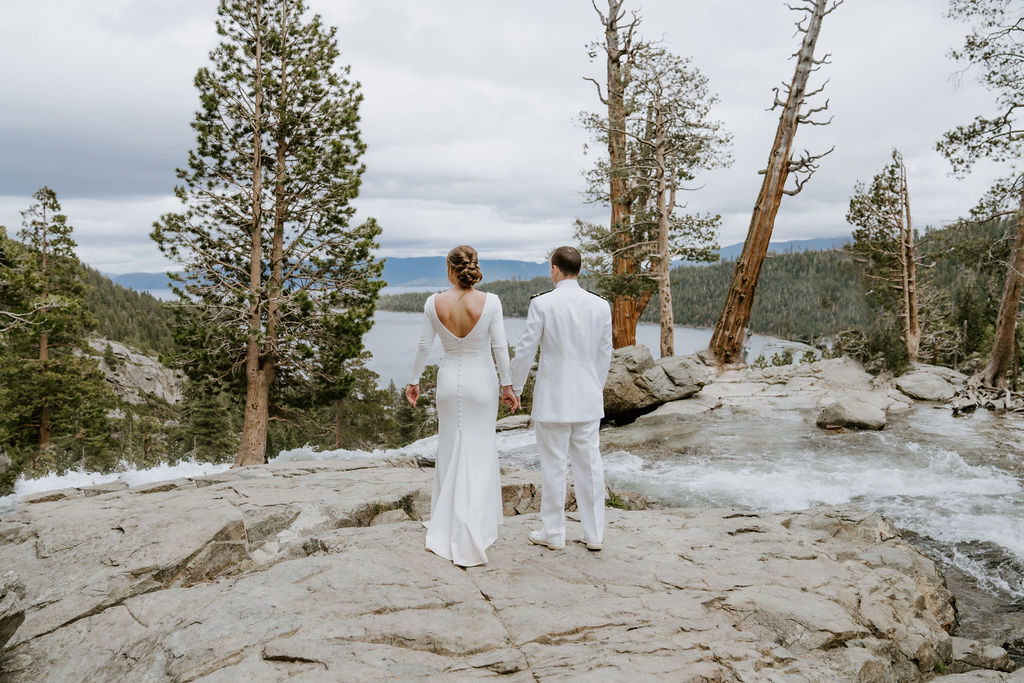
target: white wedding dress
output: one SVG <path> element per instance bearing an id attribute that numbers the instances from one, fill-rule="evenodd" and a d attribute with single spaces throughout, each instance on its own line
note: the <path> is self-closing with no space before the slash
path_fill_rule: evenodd
<path id="1" fill-rule="evenodd" d="M 430 520 L 426 524 L 426 548 L 460 566 L 473 566 L 487 563 L 485 549 L 497 539 L 497 527 L 502 521 L 502 500 L 495 428 L 500 387 L 494 365 L 496 359 L 502 385 L 511 385 L 509 353 L 504 329 L 501 302 L 495 294 L 487 293 L 481 317 L 465 337 L 457 337 L 439 321 L 434 304 L 435 295 L 430 296 L 424 305 L 424 319 L 409 384 L 418 384 L 436 335 L 441 338 L 443 351 L 438 373 L 436 399 L 439 426 L 437 454 L 433 482 Z"/>

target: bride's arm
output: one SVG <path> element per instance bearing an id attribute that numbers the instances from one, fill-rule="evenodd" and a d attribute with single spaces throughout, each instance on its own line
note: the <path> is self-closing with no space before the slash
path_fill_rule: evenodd
<path id="1" fill-rule="evenodd" d="M 496 302 L 495 310 L 490 322 L 490 337 L 492 350 L 496 363 L 501 386 L 508 386 L 512 384 L 508 346 L 503 320 L 503 313 L 500 300 L 495 296 Z"/>
<path id="2" fill-rule="evenodd" d="M 414 386 L 418 385 L 421 376 L 425 367 L 436 336 L 436 331 L 433 325 L 428 312 L 431 305 L 429 296 L 424 306 L 423 322 L 413 362 L 412 372 L 409 381 L 409 385 Z"/>

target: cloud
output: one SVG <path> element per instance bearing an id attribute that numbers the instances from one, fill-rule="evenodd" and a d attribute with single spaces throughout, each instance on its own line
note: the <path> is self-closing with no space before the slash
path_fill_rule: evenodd
<path id="1" fill-rule="evenodd" d="M 586 44 L 600 37 L 598 20 L 588 2 L 556 3 L 533 0 L 498 5 L 454 0 L 367 2 L 363 0 L 310 0 L 310 7 L 337 29 L 343 59 L 362 86 L 361 126 L 368 150 L 359 212 L 382 220 L 384 254 L 441 253 L 468 235 L 485 255 L 543 259 L 549 243 L 569 241 L 573 217 L 601 220 L 607 211 L 584 203 L 582 173 L 594 160 L 582 154 L 587 135 L 575 121 L 579 111 L 600 109 L 594 88 L 583 76 L 603 77 L 603 63 L 588 60 Z M 58 191 L 77 232 L 84 260 L 107 270 L 160 270 L 166 266 L 147 236 L 151 222 L 173 205 L 174 168 L 184 163 L 193 135 L 188 125 L 198 104 L 191 80 L 215 42 L 213 0 L 111 0 L 98 5 L 69 0 L 50 0 L 7 7 L 0 35 L 0 60 L 20 67 L 0 72 L 5 105 L 0 111 L 0 223 L 16 226 L 33 190 L 46 183 Z M 818 51 L 833 56 L 812 82 L 830 81 L 825 93 L 835 118 L 831 126 L 801 128 L 796 145 L 816 152 L 837 147 L 799 197 L 785 197 L 773 236 L 779 240 L 847 233 L 844 215 L 854 182 L 871 180 L 897 145 L 908 161 L 915 220 L 919 226 L 942 223 L 968 211 L 999 170 L 984 164 L 964 182 L 953 179 L 933 146 L 943 131 L 986 110 L 992 96 L 968 78 L 958 89 L 950 79 L 955 67 L 945 53 L 962 40 L 964 27 L 942 15 L 945 4 L 929 0 L 847 2 L 825 20 Z M 744 240 L 779 113 L 768 111 L 773 87 L 791 78 L 798 39 L 783 3 L 727 0 L 698 4 L 659 0 L 634 0 L 643 17 L 642 32 L 680 55 L 691 55 L 721 99 L 714 113 L 734 135 L 733 167 L 703 174 L 700 191 L 686 194 L 690 209 L 723 214 L 722 245 Z"/>

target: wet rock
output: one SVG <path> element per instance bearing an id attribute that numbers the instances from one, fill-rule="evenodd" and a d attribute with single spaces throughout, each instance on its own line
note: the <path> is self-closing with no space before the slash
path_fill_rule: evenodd
<path id="1" fill-rule="evenodd" d="M 633 425 L 638 427 L 668 424 L 676 424 L 680 421 L 693 418 L 713 410 L 722 404 L 695 399 L 678 400 L 665 403 L 654 411 L 641 416 L 634 421 Z"/>
<path id="2" fill-rule="evenodd" d="M 861 430 L 882 430 L 886 424 L 886 417 L 885 412 L 876 406 L 857 398 L 839 399 L 831 405 L 824 408 L 819 414 L 816 422 L 817 426 L 826 429 L 841 428 Z"/>
<path id="3" fill-rule="evenodd" d="M 923 371 L 914 371 L 899 377 L 895 381 L 895 386 L 906 395 L 917 400 L 938 401 L 946 401 L 952 399 L 955 394 L 955 387 L 942 377 L 932 373 Z"/>

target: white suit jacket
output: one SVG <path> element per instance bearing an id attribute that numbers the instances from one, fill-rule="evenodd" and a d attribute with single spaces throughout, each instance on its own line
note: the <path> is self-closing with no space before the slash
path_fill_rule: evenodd
<path id="1" fill-rule="evenodd" d="M 609 370 L 612 346 L 610 305 L 604 299 L 581 288 L 575 278 L 559 281 L 556 288 L 531 300 L 525 329 L 515 348 L 515 355 L 511 362 L 513 390 L 521 395 L 539 345 L 541 351 L 533 398 L 532 419 L 544 422 L 580 422 L 598 420 L 604 416 L 603 390 Z"/>

